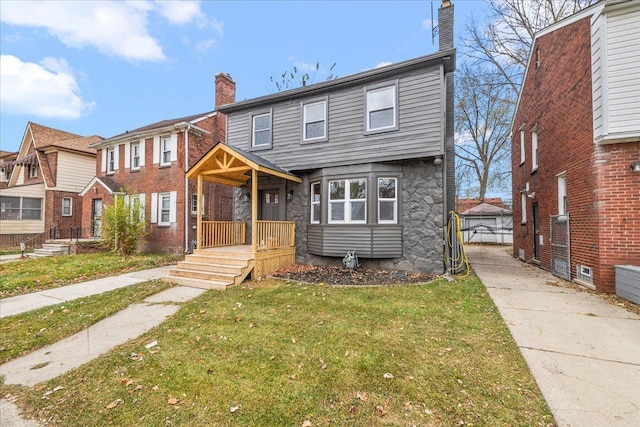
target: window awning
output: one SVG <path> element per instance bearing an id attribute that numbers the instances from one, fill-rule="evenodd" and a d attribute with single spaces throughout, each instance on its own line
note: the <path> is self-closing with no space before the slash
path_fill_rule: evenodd
<path id="1" fill-rule="evenodd" d="M 8 162 L 5 162 L 1 164 L 2 168 L 11 168 L 18 165 L 27 166 L 36 165 L 38 162 L 37 157 L 35 153 L 32 154 L 27 156 L 23 158 Z"/>
<path id="2" fill-rule="evenodd" d="M 188 178 L 196 178 L 200 175 L 203 180 L 234 186 L 243 186 L 251 177 L 250 171 L 254 170 L 301 184 L 302 180 L 298 177 L 257 155 L 223 143 L 219 142 L 192 167 L 188 170 L 186 174 Z"/>

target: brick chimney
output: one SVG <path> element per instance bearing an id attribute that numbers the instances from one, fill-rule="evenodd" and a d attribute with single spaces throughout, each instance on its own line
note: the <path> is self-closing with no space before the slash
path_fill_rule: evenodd
<path id="1" fill-rule="evenodd" d="M 236 84 L 229 74 L 223 73 L 219 73 L 215 75 L 215 107 L 216 109 L 222 105 L 233 103 L 235 102 L 235 98 Z"/>
<path id="2" fill-rule="evenodd" d="M 454 48 L 454 37 L 453 33 L 454 15 L 454 8 L 450 0 L 443 0 L 441 6 L 438 10 L 438 19 L 439 41 L 439 50 L 446 50 Z"/>

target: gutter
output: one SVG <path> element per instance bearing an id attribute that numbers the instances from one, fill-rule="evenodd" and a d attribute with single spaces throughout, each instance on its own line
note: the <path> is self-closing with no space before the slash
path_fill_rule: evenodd
<path id="1" fill-rule="evenodd" d="M 188 181 L 186 174 L 186 172 L 189 168 L 189 133 L 192 125 L 188 124 L 185 130 L 185 164 L 184 168 L 185 172 L 185 185 L 184 208 L 184 212 L 185 218 L 184 225 L 185 247 L 184 253 L 187 253 L 189 249 L 189 225 L 190 203 Z"/>
<path id="2" fill-rule="evenodd" d="M 181 131 L 192 128 L 205 134 L 211 134 L 211 132 L 203 128 L 201 128 L 189 122 L 180 122 L 175 124 L 158 128 L 150 129 L 143 131 L 126 133 L 121 135 L 100 141 L 88 146 L 92 148 L 100 148 L 111 145 L 115 143 L 124 142 L 133 138 L 137 139 L 146 136 L 150 136 L 171 131 Z"/>

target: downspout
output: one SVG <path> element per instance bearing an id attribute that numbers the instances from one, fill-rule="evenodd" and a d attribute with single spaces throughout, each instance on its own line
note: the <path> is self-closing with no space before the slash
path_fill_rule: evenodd
<path id="1" fill-rule="evenodd" d="M 185 185 L 184 210 L 185 218 L 184 222 L 185 244 L 185 253 L 189 252 L 189 229 L 190 207 L 190 202 L 188 186 L 188 179 L 186 173 L 189 168 L 189 133 L 191 126 L 188 124 L 185 130 L 185 165 L 184 169 L 185 173 Z"/>

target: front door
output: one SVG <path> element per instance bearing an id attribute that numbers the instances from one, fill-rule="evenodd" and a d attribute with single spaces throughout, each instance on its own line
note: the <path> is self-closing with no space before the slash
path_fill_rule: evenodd
<path id="1" fill-rule="evenodd" d="M 276 221 L 281 220 L 280 215 L 280 199 L 279 192 L 276 188 L 276 190 L 266 190 L 260 191 L 260 199 L 261 203 L 260 210 L 260 220 L 271 221 Z"/>
<path id="2" fill-rule="evenodd" d="M 535 261 L 540 259 L 539 252 L 539 220 L 538 203 L 533 203 L 533 234 L 534 242 L 533 240 L 534 256 Z"/>
<path id="3" fill-rule="evenodd" d="M 98 238 L 101 237 L 101 227 L 102 205 L 102 199 L 93 199 L 92 204 L 92 217 L 91 228 L 92 226 L 91 233 L 92 237 Z"/>

